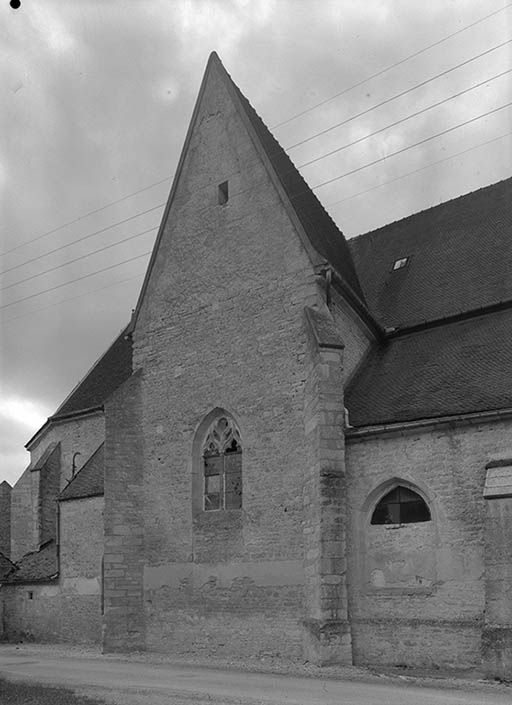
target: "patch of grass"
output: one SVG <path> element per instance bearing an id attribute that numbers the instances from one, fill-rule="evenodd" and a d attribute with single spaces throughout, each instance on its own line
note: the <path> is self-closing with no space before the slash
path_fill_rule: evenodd
<path id="1" fill-rule="evenodd" d="M 64 688 L 49 687 L 37 684 L 32 684 L 10 681 L 0 678 L 0 701 L 1 705 L 105 705 L 105 701 L 76 695 L 71 690 Z"/>

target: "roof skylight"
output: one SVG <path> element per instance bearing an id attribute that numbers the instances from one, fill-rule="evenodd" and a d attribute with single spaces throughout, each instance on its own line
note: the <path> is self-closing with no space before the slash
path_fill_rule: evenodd
<path id="1" fill-rule="evenodd" d="M 405 267 L 408 264 L 409 258 L 407 257 L 406 257 L 395 260 L 393 266 L 393 271 L 395 271 Z"/>

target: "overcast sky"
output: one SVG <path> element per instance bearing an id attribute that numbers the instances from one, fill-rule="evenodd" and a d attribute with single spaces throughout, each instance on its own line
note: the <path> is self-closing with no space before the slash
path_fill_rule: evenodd
<path id="1" fill-rule="evenodd" d="M 55 409 L 127 322 L 136 300 L 154 239 L 209 53 L 215 49 L 229 72 L 285 149 L 512 38 L 512 10 L 504 0 L 252 0 L 24 0 L 17 11 L 2 0 L 0 8 L 0 191 L 1 275 L 0 479 L 14 483 L 30 461 L 23 445 Z M 394 156 L 388 155 L 512 101 L 511 74 L 493 78 L 512 67 L 512 44 L 507 44 L 288 152 L 312 187 L 376 160 L 380 162 L 314 190 L 348 238 L 449 199 L 511 176 L 512 108 L 505 108 Z M 499 9 L 499 13 L 348 92 L 347 88 Z M 419 111 L 419 115 L 309 165 L 300 166 Z M 52 254 L 53 250 L 149 209 L 153 210 Z M 88 217 L 83 215 L 161 180 L 159 184 Z M 134 235 L 138 237 L 65 266 L 58 265 Z M 344 90 L 344 94 L 276 128 L 282 122 Z M 69 281 L 136 257 L 129 262 L 67 285 Z M 424 109 L 476 84 L 480 86 L 428 110 Z M 78 221 L 34 241 L 39 236 L 72 220 Z"/>

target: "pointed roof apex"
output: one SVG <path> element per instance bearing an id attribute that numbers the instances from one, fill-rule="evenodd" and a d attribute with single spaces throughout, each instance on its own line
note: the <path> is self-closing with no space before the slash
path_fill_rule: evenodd
<path id="1" fill-rule="evenodd" d="M 173 200 L 174 194 L 206 84 L 210 70 L 214 65 L 220 69 L 220 74 L 243 121 L 255 146 L 262 158 L 271 177 L 278 188 L 284 204 L 298 229 L 304 245 L 315 265 L 329 264 L 339 276 L 338 280 L 351 303 L 355 306 L 356 310 L 362 310 L 369 316 L 364 294 L 360 284 L 350 249 L 344 236 L 284 150 L 230 76 L 217 53 L 212 51 L 209 57 L 180 159 L 150 261 L 128 332 L 134 329 Z"/>
<path id="2" fill-rule="evenodd" d="M 344 236 L 300 173 L 286 152 L 281 146 L 248 100 L 235 83 L 223 65 L 216 52 L 211 52 L 207 69 L 214 60 L 218 63 L 235 99 L 250 126 L 256 146 L 264 153 L 285 193 L 288 201 L 313 249 L 337 271 L 343 283 L 362 305 L 366 307 L 365 297 L 361 287 L 349 247 Z"/>
<path id="3" fill-rule="evenodd" d="M 222 62 L 219 56 L 215 50 L 213 50 L 210 54 L 209 56 L 208 63 L 209 64 L 214 61 L 217 61 L 222 64 Z"/>

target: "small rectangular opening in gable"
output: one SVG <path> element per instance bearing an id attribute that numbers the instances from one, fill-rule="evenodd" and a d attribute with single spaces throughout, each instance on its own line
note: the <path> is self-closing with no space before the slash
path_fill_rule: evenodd
<path id="1" fill-rule="evenodd" d="M 226 181 L 218 185 L 218 203 L 221 205 L 227 203 L 229 197 L 228 186 L 228 181 Z"/>

